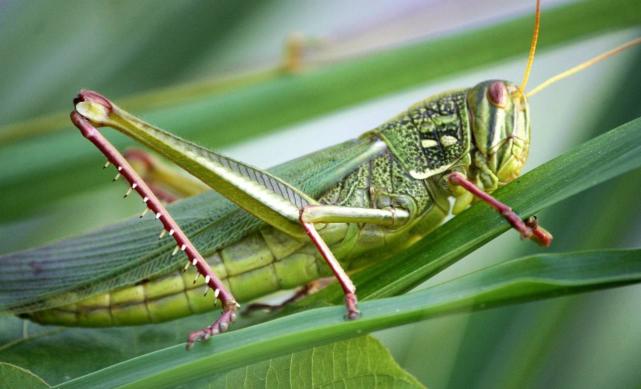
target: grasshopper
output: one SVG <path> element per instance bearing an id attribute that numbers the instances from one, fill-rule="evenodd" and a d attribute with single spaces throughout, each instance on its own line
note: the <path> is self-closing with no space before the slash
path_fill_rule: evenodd
<path id="1" fill-rule="evenodd" d="M 34 321 L 49 324 L 91 326 L 131 325 L 169 320 L 194 313 L 212 310 L 219 300 L 223 313 L 210 325 L 189 335 L 187 346 L 228 329 L 236 317 L 240 301 L 248 301 L 278 290 L 304 286 L 294 298 L 313 290 L 321 277 L 334 276 L 344 291 L 347 319 L 359 318 L 356 290 L 346 271 L 372 264 L 368 259 L 381 252 L 402 250 L 434 230 L 450 213 L 459 214 L 475 201 L 482 201 L 493 207 L 525 238 L 549 247 L 552 237 L 534 218 L 523 219 L 489 193 L 517 178 L 527 158 L 531 134 L 527 96 L 524 92 L 532 62 L 538 33 L 540 6 L 537 0 L 536 26 L 524 79 L 520 86 L 508 81 L 492 80 L 427 98 L 359 138 L 314 153 L 266 172 L 211 151 L 138 119 L 98 93 L 84 90 L 75 98 L 70 120 L 107 158 L 117 171 L 114 181 L 122 177 L 130 184 L 126 195 L 136 191 L 150 215 L 139 222 L 132 220 L 89 236 L 105 236 L 105 246 L 86 251 L 81 250 L 88 240 L 76 239 L 63 254 L 68 256 L 47 262 L 32 260 L 38 255 L 46 256 L 47 250 L 6 255 L 3 267 L 8 271 L 27 266 L 41 287 L 31 293 L 23 289 L 10 309 Z M 184 232 L 161 200 L 175 200 L 162 187 L 186 195 L 201 193 L 205 188 L 145 154 L 135 153 L 125 159 L 96 128 L 109 126 L 133 138 L 172 161 L 234 204 L 210 192 L 176 203 L 190 219 Z M 127 227 L 150 234 L 161 223 L 161 240 L 128 241 Z M 83 272 L 53 282 L 49 281 L 59 265 L 75 266 Z M 102 256 L 114 241 L 119 244 L 118 255 Z M 149 185 L 132 166 L 148 171 Z M 188 236 L 197 232 L 200 241 L 194 244 Z M 69 288 L 82 279 L 82 287 Z"/>

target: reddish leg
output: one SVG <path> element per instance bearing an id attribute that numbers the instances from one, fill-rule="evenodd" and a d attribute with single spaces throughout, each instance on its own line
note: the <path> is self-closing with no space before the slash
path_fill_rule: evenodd
<path id="1" fill-rule="evenodd" d="M 345 302 L 347 310 L 346 318 L 351 320 L 360 317 L 360 312 L 357 307 L 357 298 L 355 293 L 356 289 L 353 283 L 322 238 L 315 228 L 313 223 L 305 222 L 304 219 L 304 215 L 306 208 L 301 211 L 300 221 L 306 232 L 331 269 L 334 275 L 343 289 L 345 296 Z"/>
<path id="2" fill-rule="evenodd" d="M 501 202 L 479 188 L 470 181 L 462 174 L 458 172 L 449 174 L 448 179 L 450 183 L 461 186 L 472 194 L 492 207 L 498 212 L 520 233 L 523 238 L 532 239 L 542 246 L 549 247 L 553 238 L 551 234 L 546 230 L 539 226 L 535 217 L 531 217 L 525 220 L 521 219 L 509 206 Z"/>
<path id="3" fill-rule="evenodd" d="M 289 297 L 281 303 L 277 304 L 253 303 L 246 306 L 241 315 L 248 315 L 255 311 L 262 310 L 272 312 L 277 311 L 292 303 L 297 301 L 307 296 L 315 293 L 329 285 L 334 279 L 331 277 L 326 277 L 317 280 L 313 280 L 297 290 Z"/>
<path id="4" fill-rule="evenodd" d="M 96 146 L 118 170 L 115 180 L 122 175 L 130 184 L 132 189 L 136 191 L 142 197 L 146 207 L 154 213 L 156 219 L 160 221 L 165 231 L 176 240 L 177 246 L 172 255 L 176 254 L 179 250 L 185 252 L 190 264 L 196 267 L 199 274 L 204 276 L 206 283 L 214 292 L 214 297 L 220 299 L 223 309 L 221 316 L 211 325 L 190 335 L 187 344 L 188 349 L 195 341 L 203 340 L 217 333 L 226 331 L 231 323 L 235 320 L 238 305 L 231 293 L 227 291 L 222 283 L 213 272 L 210 267 L 151 190 L 113 145 L 84 117 L 74 110 L 71 114 L 71 120 L 86 138 Z M 91 92 L 82 92 L 73 102 L 92 100 L 98 102 L 111 110 L 111 103 L 103 97 Z"/>

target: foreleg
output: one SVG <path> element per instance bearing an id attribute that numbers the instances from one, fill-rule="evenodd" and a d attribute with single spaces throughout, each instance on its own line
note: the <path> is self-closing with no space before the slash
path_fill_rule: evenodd
<path id="1" fill-rule="evenodd" d="M 547 247 L 551 245 L 553 237 L 548 231 L 538 225 L 536 217 L 531 217 L 524 220 L 517 215 L 509 206 L 501 202 L 479 188 L 462 174 L 458 172 L 454 172 L 448 176 L 448 180 L 451 184 L 461 186 L 477 198 L 491 206 L 507 220 L 521 235 L 525 239 L 531 239 L 543 246 Z"/>

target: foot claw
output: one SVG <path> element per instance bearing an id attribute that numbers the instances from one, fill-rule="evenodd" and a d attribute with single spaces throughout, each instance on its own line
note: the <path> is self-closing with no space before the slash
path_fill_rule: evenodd
<path id="1" fill-rule="evenodd" d="M 536 216 L 532 216 L 524 220 L 524 223 L 532 230 L 532 234 L 529 238 L 533 240 L 540 245 L 548 248 L 551 244 L 553 239 L 553 235 L 548 231 L 539 225 Z"/>
<path id="2" fill-rule="evenodd" d="M 217 334 L 227 331 L 230 325 L 236 319 L 235 308 L 235 302 L 230 303 L 220 316 L 213 324 L 198 331 L 191 333 L 188 338 L 186 348 L 189 351 L 195 342 L 206 341 L 211 337 Z"/>
<path id="3" fill-rule="evenodd" d="M 357 298 L 355 294 L 354 293 L 350 293 L 345 296 L 345 301 L 347 309 L 347 314 L 346 312 L 345 318 L 348 320 L 353 320 L 358 318 L 361 316 L 361 312 L 358 310 L 357 305 Z"/>
<path id="4" fill-rule="evenodd" d="M 353 320 L 357 319 L 361 316 L 361 312 L 358 310 L 354 310 L 356 311 L 348 311 L 345 316 L 345 319 L 348 320 Z"/>

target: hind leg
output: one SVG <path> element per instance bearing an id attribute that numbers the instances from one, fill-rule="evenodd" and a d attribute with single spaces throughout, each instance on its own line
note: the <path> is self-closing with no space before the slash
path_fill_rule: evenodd
<path id="1" fill-rule="evenodd" d="M 333 277 L 326 277 L 320 279 L 311 281 L 298 289 L 284 301 L 278 304 L 257 303 L 253 303 L 246 306 L 242 313 L 245 316 L 249 315 L 256 311 L 260 311 L 275 312 L 305 297 L 315 293 L 323 289 L 335 280 Z"/>

